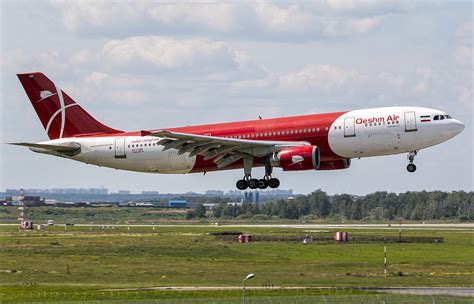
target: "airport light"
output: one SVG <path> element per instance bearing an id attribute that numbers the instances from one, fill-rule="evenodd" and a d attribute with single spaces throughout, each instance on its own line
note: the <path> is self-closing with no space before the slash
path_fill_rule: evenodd
<path id="1" fill-rule="evenodd" d="M 247 303 L 246 302 L 245 288 L 246 288 L 245 282 L 250 279 L 254 278 L 256 276 L 252 273 L 249 273 L 243 280 L 243 292 L 242 296 L 243 304 Z"/>

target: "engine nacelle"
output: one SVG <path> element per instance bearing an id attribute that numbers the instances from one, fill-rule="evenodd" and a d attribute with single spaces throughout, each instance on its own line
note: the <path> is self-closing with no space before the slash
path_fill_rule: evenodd
<path id="1" fill-rule="evenodd" d="M 316 146 L 297 146 L 283 149 L 277 153 L 273 155 L 271 162 L 273 167 L 281 167 L 285 171 L 313 170 L 318 170 L 320 163 L 320 149 Z"/>
<path id="2" fill-rule="evenodd" d="M 351 159 L 338 159 L 340 160 L 326 161 L 321 162 L 319 168 L 316 170 L 335 170 L 346 169 L 350 167 L 351 163 Z"/>

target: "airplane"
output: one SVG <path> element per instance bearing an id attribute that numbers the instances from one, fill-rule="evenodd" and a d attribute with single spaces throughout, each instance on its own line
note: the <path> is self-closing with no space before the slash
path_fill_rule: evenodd
<path id="1" fill-rule="evenodd" d="M 442 143 L 462 132 L 465 125 L 443 111 L 421 107 L 403 106 L 374 108 L 349 111 L 278 118 L 249 120 L 245 121 L 127 132 L 109 127 L 96 120 L 68 95 L 42 73 L 34 72 L 17 75 L 50 140 L 34 143 L 22 142 L 10 144 L 29 147 L 32 151 L 65 158 L 99 166 L 139 172 L 174 174 L 199 173 L 243 168 L 244 177 L 235 183 L 238 190 L 253 189 L 279 188 L 280 181 L 272 176 L 273 168 L 277 167 L 285 171 L 314 170 L 341 170 L 351 167 L 351 159 L 408 153 L 407 172 L 415 172 L 414 158 L 420 150 Z M 265 176 L 259 180 L 250 174 L 253 167 L 265 167 Z"/>

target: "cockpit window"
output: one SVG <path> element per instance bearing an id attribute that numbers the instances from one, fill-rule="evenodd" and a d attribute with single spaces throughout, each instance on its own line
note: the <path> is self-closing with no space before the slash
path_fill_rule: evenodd
<path id="1" fill-rule="evenodd" d="M 447 119 L 451 119 L 453 118 L 449 115 L 445 115 L 445 116 Z"/>
<path id="2" fill-rule="evenodd" d="M 444 115 L 440 115 L 440 120 L 444 120 L 445 118 L 445 116 Z"/>
<path id="3" fill-rule="evenodd" d="M 435 115 L 434 118 L 434 120 L 439 120 L 439 115 Z"/>

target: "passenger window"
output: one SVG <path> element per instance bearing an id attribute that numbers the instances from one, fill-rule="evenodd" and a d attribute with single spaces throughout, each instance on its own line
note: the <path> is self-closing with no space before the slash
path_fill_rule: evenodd
<path id="1" fill-rule="evenodd" d="M 320 130 L 320 128 L 315 129 L 317 130 L 318 133 Z"/>

